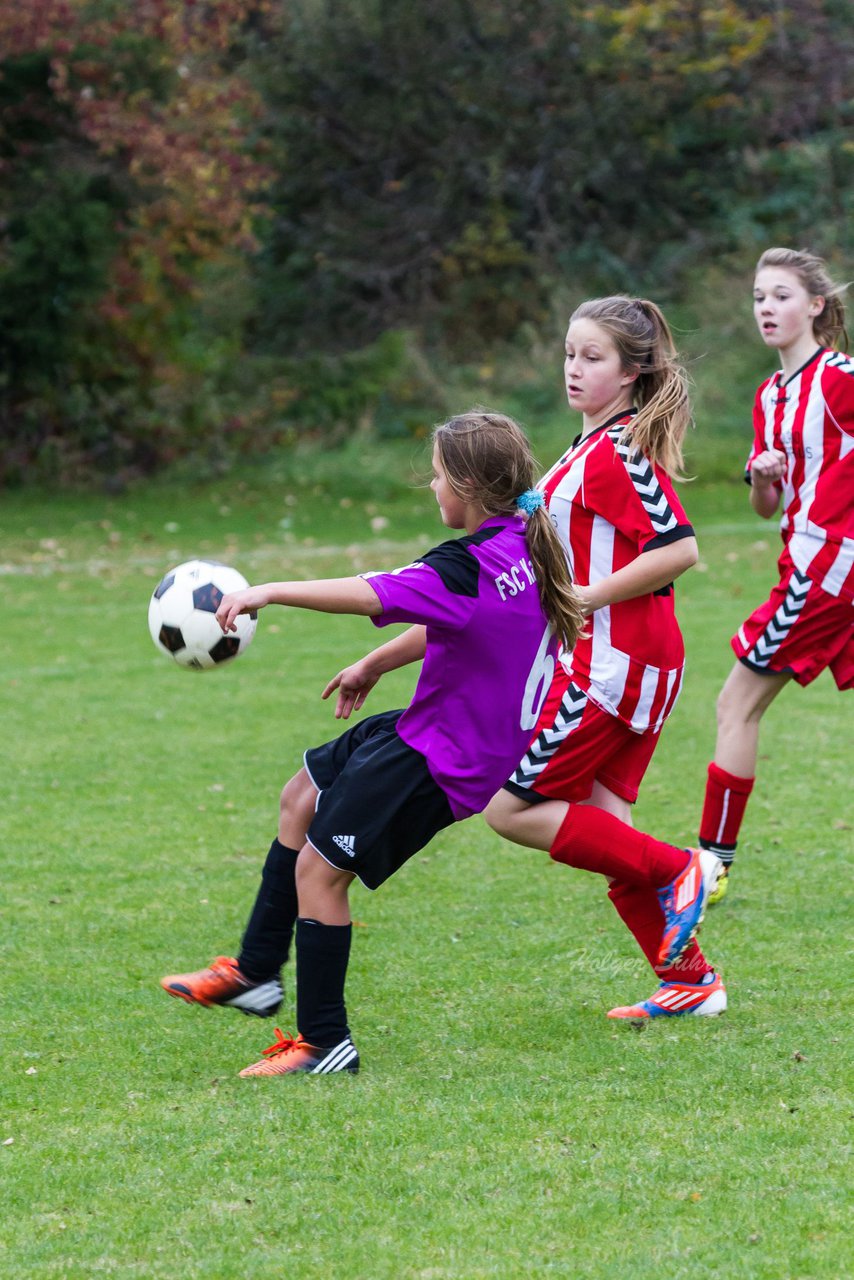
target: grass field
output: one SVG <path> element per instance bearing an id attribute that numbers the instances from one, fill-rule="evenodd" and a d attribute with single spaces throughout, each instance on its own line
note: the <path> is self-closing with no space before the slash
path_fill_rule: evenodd
<path id="1" fill-rule="evenodd" d="M 640 1030 L 606 1021 L 607 1008 L 652 994 L 654 983 L 595 879 L 499 842 L 477 818 L 447 831 L 376 896 L 357 889 L 348 1010 L 364 1065 L 360 1077 L 245 1081 L 236 1075 L 273 1037 L 271 1024 L 168 1000 L 157 978 L 234 951 L 276 821 L 278 789 L 309 746 L 337 728 L 319 692 L 330 675 L 377 640 L 365 620 L 267 611 L 250 652 L 231 667 L 202 675 L 183 672 L 156 653 L 146 632 L 147 595 L 168 565 L 201 553 L 236 564 L 248 577 L 315 576 L 397 565 L 443 536 L 428 492 L 409 493 L 363 450 L 344 456 L 331 492 L 309 460 L 285 474 L 272 467 L 201 487 L 164 485 L 122 498 L 7 498 L 0 514 L 0 569 L 4 606 L 2 777 L 2 1131 L 0 1135 L 0 1274 L 7 1280 L 107 1276 L 173 1279 L 335 1274 L 354 1280 L 515 1280 L 526 1276 L 814 1280 L 851 1275 L 848 960 L 841 952 L 852 838 L 850 720 L 828 678 L 782 699 L 766 718 L 758 785 L 728 901 L 708 915 L 702 942 L 727 979 L 731 1007 L 725 1018 L 661 1021 Z M 731 662 L 727 637 L 772 581 L 777 531 L 750 515 L 741 483 L 685 489 L 703 559 L 678 590 L 690 661 L 684 694 L 651 768 L 637 811 L 637 824 L 680 843 L 695 837 L 718 688 Z M 380 684 L 367 709 L 398 705 L 410 694 L 413 673 L 401 672 Z M 293 1030 L 290 980 L 279 1024 Z"/>

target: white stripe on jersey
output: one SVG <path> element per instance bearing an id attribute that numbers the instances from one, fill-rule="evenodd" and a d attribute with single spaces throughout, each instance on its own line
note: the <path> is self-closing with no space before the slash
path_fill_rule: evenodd
<path id="1" fill-rule="evenodd" d="M 822 550 L 824 546 L 824 533 L 816 526 L 812 526 L 810 531 L 791 534 L 788 544 L 788 549 L 793 563 L 800 573 L 809 576 L 809 571 L 812 561 Z"/>
<path id="2" fill-rule="evenodd" d="M 574 579 L 575 574 L 572 547 L 572 526 L 573 500 L 583 486 L 583 468 L 571 468 L 553 494 L 548 507 L 550 517 L 566 553 L 571 573 Z M 561 458 L 538 483 L 538 489 L 543 490 L 553 474 L 565 464 L 565 458 Z"/>
<path id="3" fill-rule="evenodd" d="M 651 713 L 654 700 L 659 688 L 659 670 L 646 666 L 641 682 L 640 694 L 633 719 L 648 721 Z"/>
<path id="4" fill-rule="evenodd" d="M 573 575 L 583 587 L 605 580 L 653 539 L 679 535 L 679 526 L 689 523 L 666 474 L 621 440 L 626 422 L 593 432 L 565 453 L 537 484 L 547 495 L 549 514 L 567 554 Z M 634 600 L 596 609 L 588 620 L 586 632 L 570 654 L 561 654 L 561 662 L 571 676 L 577 676 L 595 703 L 610 715 L 618 715 L 638 733 L 648 729 L 650 712 L 661 723 L 672 708 L 681 683 L 682 645 L 670 598 L 666 606 L 654 600 L 639 610 Z M 664 683 L 673 696 L 661 701 Z M 640 620 L 646 615 L 655 619 L 655 625 Z M 641 706 L 632 700 L 641 695 Z"/>
<path id="5" fill-rule="evenodd" d="M 839 595 L 843 586 L 854 567 L 854 538 L 844 538 L 832 565 L 819 584 L 828 594 Z"/>
<path id="6" fill-rule="evenodd" d="M 592 624 L 592 645 L 590 665 L 591 679 L 596 690 L 607 690 L 614 686 L 611 672 L 617 658 L 625 659 L 625 666 L 628 671 L 628 661 L 625 655 L 616 653 L 611 644 L 611 606 L 603 606 L 592 613 L 590 620 Z M 594 584 L 609 576 L 613 571 L 613 562 L 615 530 L 613 524 L 597 514 L 593 521 L 590 551 L 589 583 Z M 624 677 L 619 683 L 624 684 Z"/>
<path id="7" fill-rule="evenodd" d="M 825 350 L 785 384 L 779 373 L 762 386 L 758 397 L 756 435 L 747 467 L 759 451 L 782 446 L 787 456 L 787 469 L 782 484 L 782 529 L 789 539 L 792 558 L 800 573 L 808 573 L 811 562 L 827 544 L 851 536 L 851 527 L 845 516 L 846 504 L 840 502 L 839 485 L 850 485 L 850 463 L 840 466 L 854 450 L 854 359 L 841 353 Z M 844 409 L 834 414 L 826 397 L 831 395 Z M 845 579 L 832 573 L 829 581 L 840 583 L 832 594 L 839 594 Z M 778 434 L 774 424 L 782 401 Z"/>
<path id="8" fill-rule="evenodd" d="M 660 732 L 666 717 L 674 704 L 680 692 L 684 669 L 671 669 L 667 674 L 666 687 L 666 694 L 659 715 L 653 728 L 656 732 Z M 674 684 L 678 679 L 679 683 L 674 695 Z"/>
<path id="9" fill-rule="evenodd" d="M 803 443 L 805 451 L 813 450 L 822 455 L 824 450 L 825 401 L 822 389 L 821 373 L 819 370 L 814 377 L 809 392 L 802 425 Z M 801 505 L 795 516 L 793 530 L 806 532 L 810 526 L 810 513 L 816 497 L 816 489 L 822 470 L 821 466 L 812 466 L 805 460 L 805 475 L 799 493 Z M 798 391 L 797 397 L 792 390 L 793 409 L 797 409 L 800 398 L 800 388 L 803 378 L 802 374 L 797 381 Z"/>

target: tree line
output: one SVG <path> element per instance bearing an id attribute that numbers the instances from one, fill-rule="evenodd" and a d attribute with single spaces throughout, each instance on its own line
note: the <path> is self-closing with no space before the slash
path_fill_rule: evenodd
<path id="1" fill-rule="evenodd" d="M 706 264 L 777 242 L 805 244 L 834 258 L 849 252 L 854 144 L 850 132 L 851 24 L 843 0 L 634 0 L 621 4 L 574 0 L 245 0 L 40 0 L 32 6 L 0 0 L 0 482 L 148 473 L 184 455 L 225 464 L 238 449 L 256 450 L 395 412 L 413 392 L 413 348 L 467 361 L 547 324 L 557 284 L 570 280 L 591 291 L 639 290 L 666 299 L 691 289 Z"/>

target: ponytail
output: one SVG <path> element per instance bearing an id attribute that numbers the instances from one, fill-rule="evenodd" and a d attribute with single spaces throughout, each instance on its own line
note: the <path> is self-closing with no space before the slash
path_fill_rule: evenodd
<path id="1" fill-rule="evenodd" d="M 635 397 L 639 412 L 624 434 L 624 438 L 640 452 L 675 478 L 682 478 L 683 461 L 682 446 L 691 418 L 688 376 L 679 361 L 669 326 L 659 307 L 651 301 L 639 300 L 638 305 L 652 327 L 653 337 L 648 365 L 642 368 L 637 380 Z"/>
<path id="2" fill-rule="evenodd" d="M 528 549 L 538 586 L 541 606 L 562 647 L 571 651 L 584 630 L 586 619 L 578 593 L 572 583 L 566 553 L 546 508 L 542 506 L 526 517 L 525 533 Z"/>

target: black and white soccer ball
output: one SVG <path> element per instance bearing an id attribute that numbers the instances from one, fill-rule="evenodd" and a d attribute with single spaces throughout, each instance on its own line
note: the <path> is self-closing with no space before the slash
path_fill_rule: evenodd
<path id="1" fill-rule="evenodd" d="M 153 592 L 148 609 L 149 630 L 156 647 L 183 667 L 195 670 L 210 669 L 234 659 L 248 647 L 254 635 L 257 623 L 257 612 L 237 616 L 235 632 L 223 633 L 214 615 L 224 594 L 246 588 L 249 584 L 240 571 L 217 562 L 194 560 L 179 565 L 166 574 Z"/>

